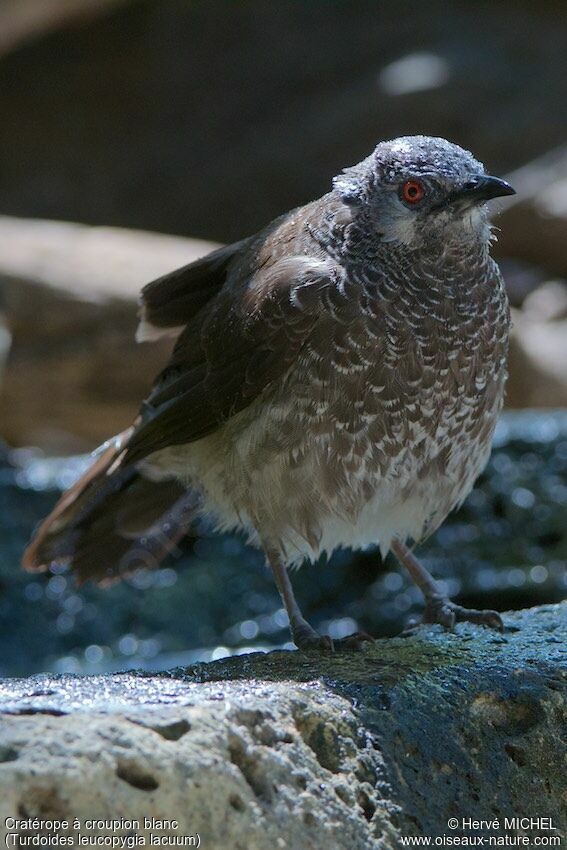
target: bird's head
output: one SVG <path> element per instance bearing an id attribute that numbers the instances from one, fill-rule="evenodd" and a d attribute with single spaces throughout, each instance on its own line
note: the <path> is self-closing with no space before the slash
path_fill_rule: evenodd
<path id="1" fill-rule="evenodd" d="M 486 174 L 484 166 L 466 150 L 441 138 L 422 136 L 408 136 L 380 143 L 371 155 L 357 165 L 346 169 L 334 181 L 334 189 L 351 209 L 353 219 L 361 216 L 382 241 L 400 243 L 410 247 L 421 247 L 429 241 L 445 245 L 454 242 L 488 240 L 490 235 L 486 202 L 493 198 L 514 194 L 512 187 L 503 180 Z"/>

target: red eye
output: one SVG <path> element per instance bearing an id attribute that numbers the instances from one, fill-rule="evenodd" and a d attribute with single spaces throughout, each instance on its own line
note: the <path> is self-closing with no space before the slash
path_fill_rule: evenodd
<path id="1" fill-rule="evenodd" d="M 402 198 L 409 204 L 415 204 L 422 200 L 425 194 L 425 190 L 423 184 L 416 180 L 407 180 L 402 187 Z"/>

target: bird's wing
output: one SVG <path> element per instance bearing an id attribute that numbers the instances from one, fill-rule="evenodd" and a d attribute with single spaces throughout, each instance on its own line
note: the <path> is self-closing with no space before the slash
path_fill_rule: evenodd
<path id="1" fill-rule="evenodd" d="M 139 342 L 153 341 L 162 337 L 178 337 L 186 324 L 223 288 L 230 265 L 246 247 L 250 240 L 246 239 L 211 252 L 204 257 L 165 275 L 147 284 L 141 292 L 139 313 L 140 323 L 135 337 Z"/>
<path id="2" fill-rule="evenodd" d="M 304 344 L 325 311 L 323 300 L 340 287 L 343 271 L 331 261 L 305 256 L 287 256 L 275 261 L 271 258 L 250 276 L 242 262 L 237 271 L 213 300 L 195 316 L 179 336 L 170 362 L 158 379 L 142 408 L 140 419 L 129 442 L 123 462 L 132 463 L 168 446 L 190 443 L 209 434 L 232 416 L 245 408 L 273 382 L 284 375 L 297 358 Z"/>

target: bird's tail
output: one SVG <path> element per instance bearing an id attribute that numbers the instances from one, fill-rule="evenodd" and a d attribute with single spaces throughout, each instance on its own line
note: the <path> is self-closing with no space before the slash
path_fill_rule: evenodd
<path id="1" fill-rule="evenodd" d="M 61 497 L 51 513 L 39 526 L 24 553 L 23 565 L 27 570 L 40 571 L 55 563 L 68 563 L 81 583 L 90 578 L 103 583 L 117 579 L 138 568 L 157 566 L 185 535 L 198 508 L 198 498 L 195 492 L 186 490 L 178 481 L 171 479 L 155 481 L 145 477 L 137 464 L 121 466 L 121 459 L 133 429 L 128 429 L 104 446 L 87 472 Z"/>

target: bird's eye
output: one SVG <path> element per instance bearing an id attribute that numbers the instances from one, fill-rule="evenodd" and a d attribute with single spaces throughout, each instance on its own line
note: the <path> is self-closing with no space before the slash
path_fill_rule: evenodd
<path id="1" fill-rule="evenodd" d="M 422 183 L 417 180 L 407 180 L 402 187 L 402 196 L 404 201 L 409 204 L 412 205 L 416 204 L 423 199 L 425 193 L 425 189 Z"/>

